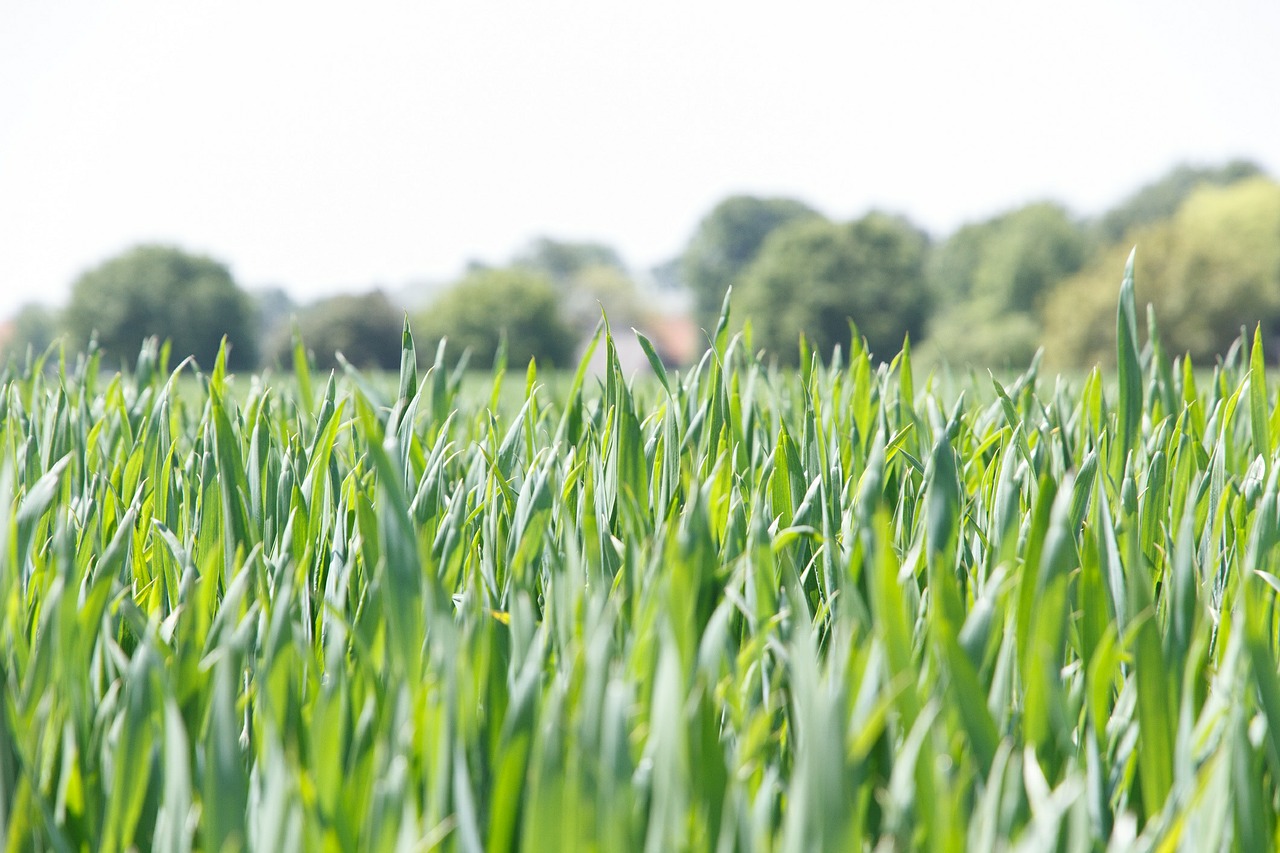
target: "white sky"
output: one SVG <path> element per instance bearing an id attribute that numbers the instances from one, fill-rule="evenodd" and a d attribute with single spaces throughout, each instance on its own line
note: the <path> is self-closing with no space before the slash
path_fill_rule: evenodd
<path id="1" fill-rule="evenodd" d="M 63 303 L 78 272 L 138 241 L 166 240 L 225 260 L 245 287 L 281 284 L 297 298 L 456 276 L 469 257 L 501 262 L 535 235 L 607 241 L 638 267 L 659 262 L 679 252 L 701 216 L 727 194 L 738 191 L 799 196 L 836 217 L 853 217 L 874 206 L 904 213 L 937 234 L 1035 197 L 1057 197 L 1082 214 L 1098 212 L 1178 161 L 1216 162 L 1243 155 L 1280 174 L 1280 2 L 1102 2 L 682 3 L 205 3 L 0 0 L 0 316 L 29 300 Z"/>

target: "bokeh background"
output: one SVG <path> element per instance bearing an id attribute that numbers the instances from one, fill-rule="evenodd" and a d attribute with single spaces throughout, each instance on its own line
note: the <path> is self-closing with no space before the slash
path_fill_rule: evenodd
<path id="1" fill-rule="evenodd" d="M 1274 90 L 1280 78 L 1280 3 L 1180 2 L 794 4 L 324 4 L 7 3 L 0 6 L 0 313 L 5 350 L 19 355 L 58 339 L 83 347 L 93 331 L 107 356 L 126 364 L 151 333 L 204 362 L 225 332 L 240 368 L 270 366 L 288 353 L 294 324 L 322 366 L 340 350 L 354 364 L 395 366 L 399 326 L 407 313 L 424 347 L 444 336 L 486 368 L 504 336 L 511 359 L 569 364 L 604 307 L 615 329 L 641 328 L 673 365 L 693 357 L 731 284 L 736 322 L 750 322 L 753 345 L 790 364 L 803 332 L 821 353 L 849 344 L 850 317 L 874 353 L 893 354 L 907 333 L 921 356 L 986 366 L 1025 364 L 1039 347 L 1062 366 L 1107 359 L 1114 294 L 1128 250 L 1138 245 L 1138 300 L 1153 302 L 1170 348 L 1205 363 L 1227 348 L 1244 324 L 1280 336 L 1280 116 Z"/>

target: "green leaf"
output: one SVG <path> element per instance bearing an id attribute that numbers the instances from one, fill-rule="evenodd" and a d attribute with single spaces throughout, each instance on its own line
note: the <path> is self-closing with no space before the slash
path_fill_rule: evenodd
<path id="1" fill-rule="evenodd" d="M 671 390 L 670 384 L 665 366 L 648 338 L 637 330 L 632 329 L 644 352 L 655 375 L 670 396 Z"/>
<path id="2" fill-rule="evenodd" d="M 1251 354 L 1250 383 L 1250 408 L 1252 436 L 1255 452 L 1263 457 L 1265 464 L 1269 467 L 1272 454 L 1271 438 L 1269 432 L 1269 411 L 1265 364 L 1262 345 L 1261 328 L 1260 323 L 1255 329 Z"/>
<path id="3" fill-rule="evenodd" d="M 1128 455 L 1138 444 L 1144 403 L 1143 396 L 1144 391 L 1138 352 L 1134 281 L 1135 249 L 1129 254 L 1121 286 L 1117 314 L 1117 362 L 1119 374 L 1118 426 L 1119 452 L 1112 462 L 1122 467 Z"/>
<path id="4" fill-rule="evenodd" d="M 301 406 L 308 412 L 314 407 L 314 401 L 308 356 L 296 316 L 291 325 L 293 369 Z"/>

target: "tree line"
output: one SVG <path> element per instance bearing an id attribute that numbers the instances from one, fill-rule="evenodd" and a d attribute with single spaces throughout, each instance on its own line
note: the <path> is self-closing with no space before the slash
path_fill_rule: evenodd
<path id="1" fill-rule="evenodd" d="M 1025 366 L 1042 346 L 1048 361 L 1062 367 L 1087 366 L 1114 358 L 1114 302 L 1127 254 L 1137 245 L 1136 275 L 1140 300 L 1152 304 L 1167 348 L 1202 363 L 1227 350 L 1245 326 L 1261 324 L 1266 337 L 1280 336 L 1280 185 L 1253 163 L 1237 161 L 1214 167 L 1179 166 L 1096 218 L 1077 217 L 1056 201 L 1036 201 L 965 226 L 938 242 L 905 218 L 874 211 L 850 222 L 833 221 L 797 201 L 743 196 L 725 200 L 702 223 L 682 258 L 685 279 L 695 294 L 699 323 L 711 323 L 730 285 L 736 315 L 751 328 L 753 347 L 767 351 L 785 365 L 798 362 L 802 333 L 813 352 L 830 353 L 859 336 L 874 354 L 894 355 L 908 335 L 919 357 L 963 367 Z"/>
<path id="2" fill-rule="evenodd" d="M 615 251 L 601 245 L 540 239 L 501 267 L 473 263 L 462 277 L 422 307 L 406 309 L 381 290 L 340 294 L 297 306 L 281 288 L 248 293 L 235 280 L 225 263 L 169 245 L 137 245 L 85 272 L 74 282 L 69 302 L 61 311 L 29 304 L 10 321 L 7 340 L 0 341 L 8 358 L 36 355 L 61 339 L 74 351 L 96 350 L 110 366 L 128 366 L 138 355 L 145 340 L 154 337 L 170 341 L 170 359 L 192 357 L 201 366 L 211 366 L 225 337 L 228 341 L 228 367 L 241 370 L 289 364 L 297 341 L 304 342 L 313 365 L 323 369 L 337 368 L 342 360 L 358 368 L 399 369 L 404 318 L 410 318 L 420 352 L 429 358 L 444 338 L 453 362 L 466 355 L 471 364 L 488 369 L 501 348 L 512 363 L 526 364 L 531 358 L 551 367 L 566 367 L 576 359 L 578 345 L 600 318 L 601 305 L 624 324 L 644 323 L 633 281 Z"/>
<path id="3" fill-rule="evenodd" d="M 723 200 L 702 219 L 681 255 L 649 273 L 651 284 L 688 290 L 694 324 L 711 330 L 730 290 L 733 316 L 753 347 L 784 366 L 798 363 L 804 348 L 825 357 L 859 339 L 874 354 L 892 355 L 909 335 L 918 357 L 964 367 L 1024 366 L 1042 346 L 1048 360 L 1062 367 L 1105 362 L 1114 351 L 1113 304 L 1125 256 L 1136 244 L 1139 300 L 1152 303 L 1167 349 L 1202 363 L 1225 351 L 1243 327 L 1261 324 L 1265 337 L 1280 338 L 1280 184 L 1249 161 L 1210 167 L 1179 166 L 1097 217 L 1078 217 L 1058 202 L 1037 201 L 964 226 L 939 241 L 903 216 L 875 210 L 851 221 L 836 221 L 797 199 L 736 196 Z M 10 354 L 41 350 L 61 334 L 73 348 L 97 347 L 109 363 L 128 364 L 148 336 L 168 338 L 175 354 L 210 365 L 224 335 L 230 340 L 229 365 L 239 370 L 287 362 L 299 337 L 319 367 L 337 366 L 338 353 L 355 367 L 397 368 L 404 310 L 380 291 L 339 295 L 298 307 L 280 290 L 250 295 L 235 281 L 225 263 L 171 246 L 147 245 L 132 248 L 79 276 L 63 311 L 29 305 L 14 319 L 5 347 Z M 644 291 L 618 254 L 606 245 L 543 238 L 500 265 L 472 264 L 465 274 L 410 316 L 421 353 L 432 353 L 444 338 L 454 359 L 468 352 L 472 364 L 487 369 L 501 350 L 512 364 L 571 365 L 603 309 L 617 328 L 644 327 L 654 319 Z M 666 351 L 674 364 L 682 353 Z"/>

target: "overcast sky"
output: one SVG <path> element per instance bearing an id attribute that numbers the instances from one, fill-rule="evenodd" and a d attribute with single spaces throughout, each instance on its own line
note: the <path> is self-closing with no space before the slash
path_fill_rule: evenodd
<path id="1" fill-rule="evenodd" d="M 724 3 L 449 3 L 125 2 L 0 0 L 0 316 L 29 300 L 62 303 L 76 274 L 132 244 L 159 239 L 226 261 L 244 286 L 282 285 L 296 298 L 455 277 L 469 258 L 501 261 L 536 235 L 607 241 L 638 267 L 676 255 L 703 214 L 730 192 L 802 197 L 834 217 L 851 218 L 874 206 L 903 213 L 936 234 L 1034 198 L 1055 197 L 1082 214 L 1097 212 L 1180 161 L 1212 163 L 1243 155 L 1280 174 L 1280 2 L 1063 2 Z"/>

